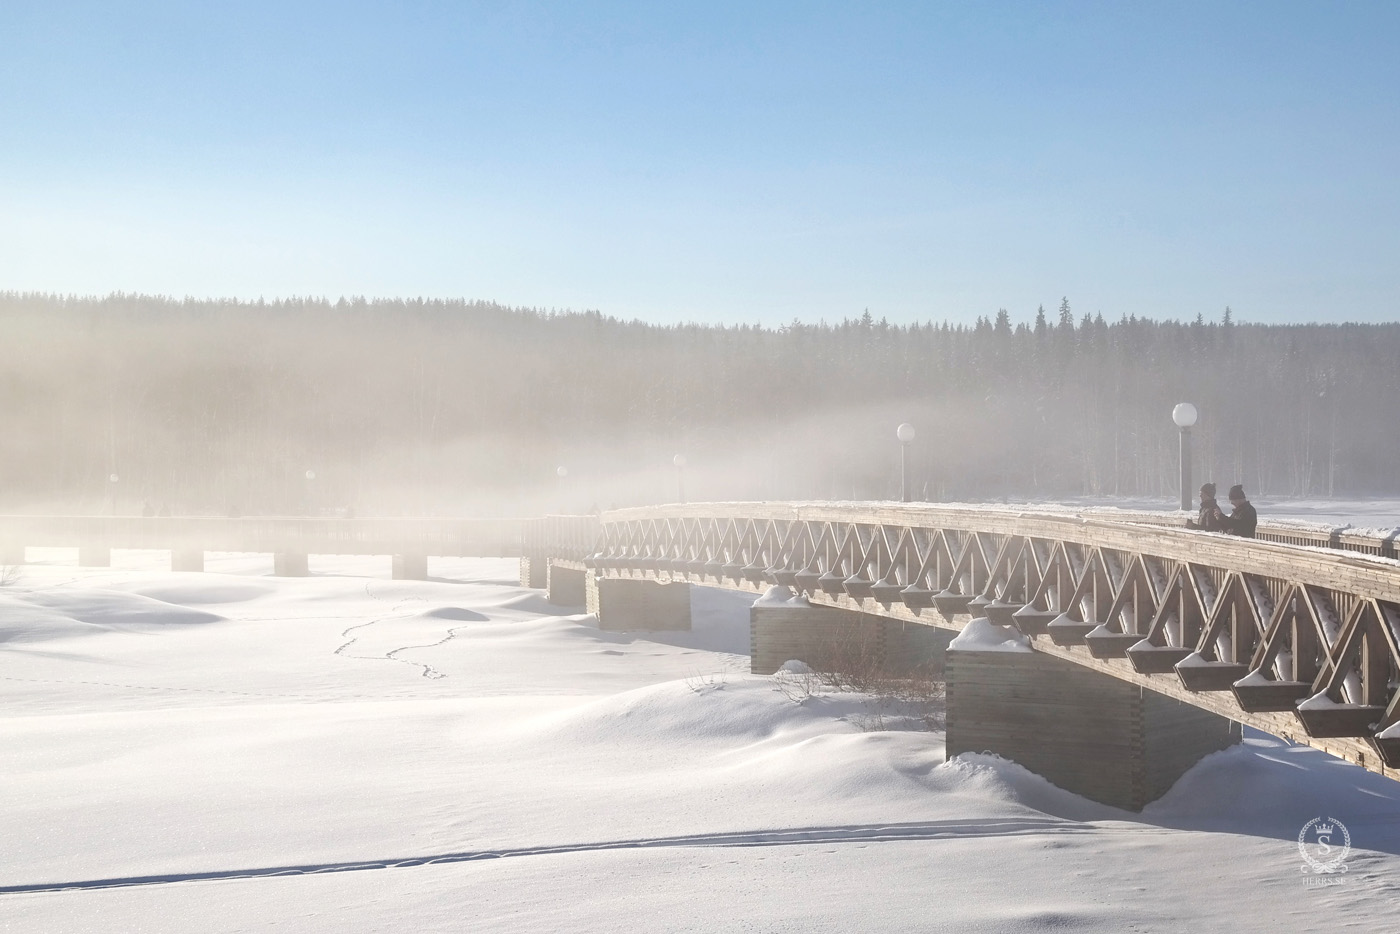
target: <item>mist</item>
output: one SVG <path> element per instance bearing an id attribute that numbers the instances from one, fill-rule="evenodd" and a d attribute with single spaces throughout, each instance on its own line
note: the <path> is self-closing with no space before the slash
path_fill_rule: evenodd
<path id="1" fill-rule="evenodd" d="M 9 337 L 0 349 L 0 508 L 8 512 L 337 515 L 515 515 L 586 511 L 673 500 L 896 498 L 899 494 L 898 423 L 911 422 L 918 432 L 909 449 L 911 496 L 928 500 L 1170 495 L 1177 489 L 1177 432 L 1168 414 L 1178 400 L 1197 404 L 1197 477 L 1245 483 L 1254 495 L 1316 496 L 1399 493 L 1400 417 L 1394 406 L 1400 325 L 1246 325 L 1231 321 L 1077 318 L 1066 299 L 1057 313 L 1014 323 L 1005 311 L 969 327 L 930 323 L 898 326 L 871 318 L 783 327 L 660 326 L 587 313 L 512 308 L 467 301 L 305 299 L 254 303 L 119 295 L 85 298 L 11 294 L 0 296 L 0 326 Z"/>

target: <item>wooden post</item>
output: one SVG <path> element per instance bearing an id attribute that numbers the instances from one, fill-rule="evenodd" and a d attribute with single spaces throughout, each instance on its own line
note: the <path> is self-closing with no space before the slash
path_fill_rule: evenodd
<path id="1" fill-rule="evenodd" d="M 291 577 L 304 577 L 309 576 L 309 557 L 306 553 L 280 552 L 274 554 L 274 576 Z"/>
<path id="2" fill-rule="evenodd" d="M 548 564 L 547 584 L 548 590 L 548 602 L 560 606 L 583 607 L 587 602 L 587 593 L 586 572 L 583 568 L 572 563 L 565 564 L 551 559 Z"/>
<path id="3" fill-rule="evenodd" d="M 205 555 L 203 549 L 187 548 L 179 548 L 171 550 L 171 570 L 177 572 L 203 572 L 205 568 Z"/>
<path id="4" fill-rule="evenodd" d="M 104 545 L 79 545 L 78 565 L 82 567 L 111 567 L 111 549 Z"/>
<path id="5" fill-rule="evenodd" d="M 427 556 L 423 554 L 407 553 L 392 555 L 392 578 L 396 580 L 424 580 L 428 579 L 427 564 Z"/>
<path id="6" fill-rule="evenodd" d="M 787 660 L 799 660 L 818 671 L 863 668 L 862 674 L 904 677 L 914 674 L 936 677 L 942 673 L 945 648 L 955 633 L 945 629 L 830 607 L 813 606 L 800 600 L 781 603 L 758 600 L 750 609 L 751 643 L 751 673 L 772 674 Z"/>
<path id="7" fill-rule="evenodd" d="M 548 558 L 544 556 L 527 556 L 520 558 L 520 586 L 535 589 L 542 589 L 548 586 Z"/>
<path id="8" fill-rule="evenodd" d="M 600 629 L 614 631 L 663 631 L 686 630 L 691 629 L 690 583 L 663 583 L 647 580 L 599 578 L 594 571 L 588 571 L 586 581 L 586 604 L 588 611 L 598 617 Z"/>
<path id="9" fill-rule="evenodd" d="M 1060 787 L 1105 804 L 1136 811 L 1165 793 L 1185 771 L 1206 755 L 1240 741 L 1239 724 L 1193 706 L 1039 652 L 949 650 L 945 671 L 947 697 L 946 754 L 950 758 L 966 752 L 989 752 L 1009 758 Z"/>

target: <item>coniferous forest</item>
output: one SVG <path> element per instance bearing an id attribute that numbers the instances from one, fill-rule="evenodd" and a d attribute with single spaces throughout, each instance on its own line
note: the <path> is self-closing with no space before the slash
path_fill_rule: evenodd
<path id="1" fill-rule="evenodd" d="M 1233 322 L 1229 313 L 1182 322 L 1078 314 L 1067 299 L 1022 321 L 1002 310 L 969 326 L 934 323 L 895 325 L 872 317 L 772 327 L 650 324 L 585 313 L 506 308 L 485 302 L 408 300 L 181 301 L 123 294 L 96 299 L 0 294 L 0 510 L 138 512 L 145 506 L 183 513 L 499 514 L 582 509 L 687 498 L 886 498 L 898 495 L 898 422 L 915 424 L 909 467 L 915 499 L 946 500 L 1172 495 L 1177 489 L 1177 430 L 1169 416 L 1174 403 L 1190 400 L 1201 412 L 1195 431 L 1195 478 L 1245 484 L 1253 496 L 1400 495 L 1400 324 L 1266 325 Z"/>

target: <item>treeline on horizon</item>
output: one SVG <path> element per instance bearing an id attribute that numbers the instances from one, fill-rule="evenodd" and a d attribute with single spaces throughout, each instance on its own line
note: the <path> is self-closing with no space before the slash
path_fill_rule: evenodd
<path id="1" fill-rule="evenodd" d="M 1400 324 L 1235 324 L 1229 314 L 1186 322 L 1076 315 L 1068 302 L 1016 323 L 1005 310 L 967 326 L 933 322 L 899 325 L 872 318 L 773 327 L 643 323 L 590 312 L 546 311 L 467 301 L 305 299 L 247 302 L 114 295 L 97 299 L 0 292 L 0 509 L 138 510 L 146 503 L 184 513 L 289 513 L 351 507 L 361 514 L 478 514 L 603 507 L 676 498 L 681 482 L 689 499 L 894 497 L 898 491 L 898 422 L 917 426 L 909 457 L 915 498 L 941 500 L 1170 495 L 1177 490 L 1177 431 L 1169 416 L 1174 403 L 1190 400 L 1202 414 L 1195 431 L 1196 481 L 1243 482 L 1255 497 L 1400 494 Z M 676 452 L 687 458 L 683 477 L 670 464 Z"/>

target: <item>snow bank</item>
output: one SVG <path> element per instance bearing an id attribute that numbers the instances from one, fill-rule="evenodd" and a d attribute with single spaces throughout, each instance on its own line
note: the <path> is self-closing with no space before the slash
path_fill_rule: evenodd
<path id="1" fill-rule="evenodd" d="M 970 621 L 966 626 L 948 645 L 948 651 L 969 651 L 1032 652 L 1028 638 L 1012 627 L 995 625 L 985 618 L 977 618 Z"/>
<path id="2" fill-rule="evenodd" d="M 133 593 L 166 603 L 189 606 L 243 603 L 259 599 L 275 592 L 275 588 L 266 584 L 219 575 L 205 574 L 199 580 L 171 582 L 167 581 L 131 581 L 116 585 L 113 588 Z"/>
<path id="3" fill-rule="evenodd" d="M 118 630 L 142 630 L 210 623 L 226 619 L 219 615 L 172 604 L 137 594 L 106 590 L 69 590 L 17 591 L 0 597 L 0 642 L 30 642 L 96 634 Z"/>
<path id="4" fill-rule="evenodd" d="M 810 607 L 811 605 L 807 599 L 800 594 L 795 593 L 789 588 L 783 585 L 775 585 L 768 588 L 762 596 L 753 602 L 752 606 L 767 607 Z"/>
<path id="5" fill-rule="evenodd" d="M 943 793 L 1020 806 L 1027 811 L 1068 820 L 1111 820 L 1132 819 L 1128 812 L 1084 798 L 1061 788 L 1010 759 L 986 752 L 980 753 L 964 753 L 945 761 L 931 776 L 936 788 Z"/>
<path id="6" fill-rule="evenodd" d="M 115 628 L 130 626 L 141 627 L 160 627 L 190 625 L 216 622 L 226 619 L 220 615 L 175 604 L 137 594 L 103 589 L 86 589 L 82 590 L 46 590 L 26 593 L 21 599 L 38 606 L 51 609 L 78 620 Z"/>
<path id="7" fill-rule="evenodd" d="M 0 596 L 0 644 L 44 641 L 54 639 L 88 635 L 109 631 L 108 627 L 95 623 L 82 621 L 55 610 L 12 597 Z"/>
<path id="8" fill-rule="evenodd" d="M 745 675 L 697 674 L 689 678 L 657 684 L 608 696 L 541 719 L 540 724 L 545 732 L 567 738 L 571 744 L 646 746 L 662 749 L 700 743 L 752 742 L 792 730 L 819 727 L 823 732 L 831 728 L 828 718 L 836 707 L 850 706 L 843 698 L 823 705 L 794 704 L 773 688 L 771 678 Z"/>

